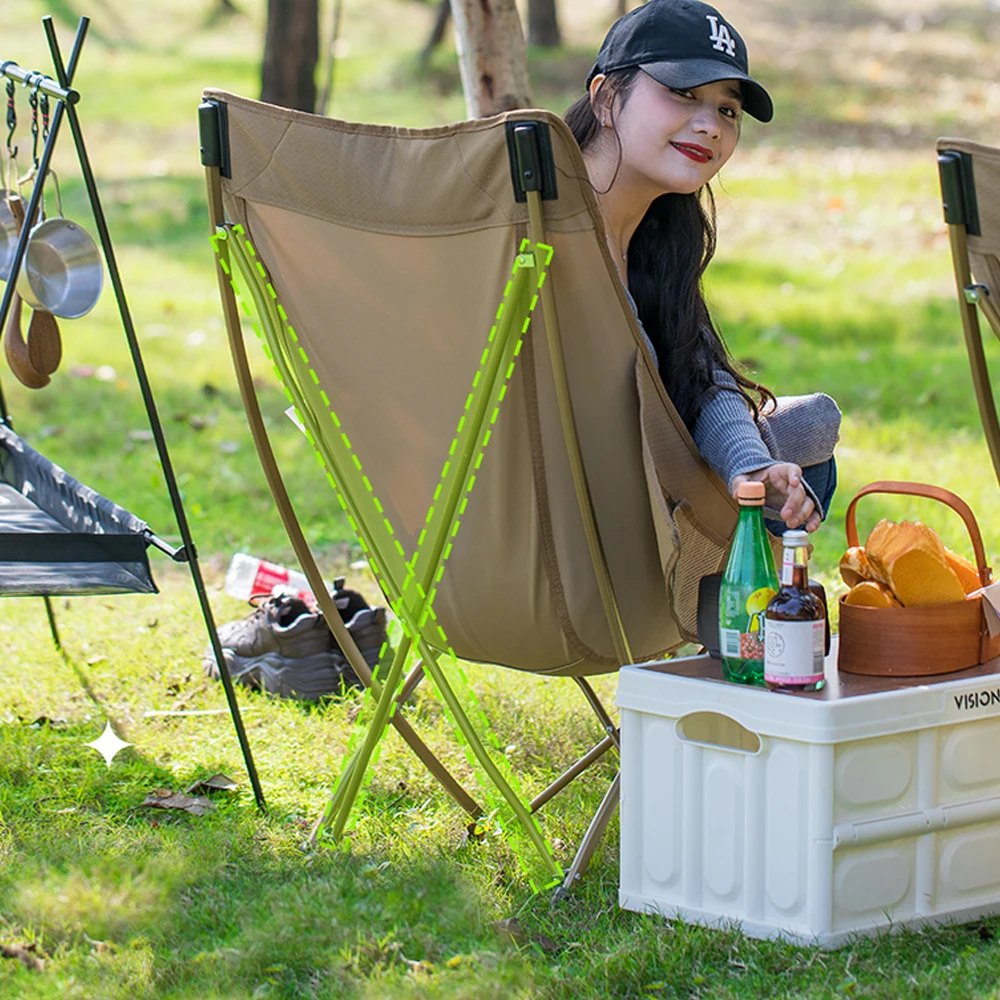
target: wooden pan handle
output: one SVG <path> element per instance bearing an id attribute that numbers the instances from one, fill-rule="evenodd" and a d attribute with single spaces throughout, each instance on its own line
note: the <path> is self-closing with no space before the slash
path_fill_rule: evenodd
<path id="1" fill-rule="evenodd" d="M 877 493 L 919 496 L 935 500 L 949 507 L 959 514 L 964 522 L 971 539 L 982 586 L 987 586 L 991 581 L 991 568 L 987 565 L 985 551 L 977 521 L 970 507 L 959 497 L 950 491 L 935 485 L 901 481 L 875 481 L 860 489 L 850 502 L 845 515 L 845 527 L 848 547 L 858 546 L 855 510 L 858 500 L 864 496 Z"/>

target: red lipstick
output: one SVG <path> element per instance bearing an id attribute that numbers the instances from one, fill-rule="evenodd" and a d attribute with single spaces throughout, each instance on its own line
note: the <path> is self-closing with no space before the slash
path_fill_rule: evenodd
<path id="1" fill-rule="evenodd" d="M 685 143 L 671 142 L 671 145 L 680 152 L 698 163 L 707 163 L 714 157 L 714 153 L 709 149 L 693 143 Z"/>

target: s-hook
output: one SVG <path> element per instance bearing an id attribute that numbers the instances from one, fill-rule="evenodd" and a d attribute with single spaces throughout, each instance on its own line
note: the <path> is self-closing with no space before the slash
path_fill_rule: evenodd
<path id="1" fill-rule="evenodd" d="M 17 126 L 17 117 L 15 99 L 15 86 L 13 78 L 7 77 L 6 82 L 6 95 L 7 99 L 6 118 L 6 124 L 8 131 L 6 142 L 8 155 L 13 159 L 17 156 L 17 147 L 11 145 Z M 0 68 L 0 76 L 7 67 L 11 61 L 5 61 Z"/>

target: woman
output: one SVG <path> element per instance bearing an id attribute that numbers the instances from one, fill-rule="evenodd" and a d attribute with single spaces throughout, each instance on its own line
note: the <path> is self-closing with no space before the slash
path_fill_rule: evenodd
<path id="1" fill-rule="evenodd" d="M 735 151 L 744 113 L 767 123 L 774 113 L 768 92 L 748 75 L 746 48 L 739 34 L 714 7 L 693 0 L 650 0 L 612 25 L 587 81 L 588 92 L 564 116 L 580 146 L 601 208 L 609 250 L 636 310 L 665 387 L 704 457 L 735 494 L 739 484 L 750 479 L 765 482 L 769 505 L 789 528 L 817 529 L 837 483 L 833 453 L 841 416 L 833 399 L 821 394 L 777 400 L 770 391 L 738 370 L 713 325 L 699 283 L 715 249 L 714 208 L 709 182 Z"/>

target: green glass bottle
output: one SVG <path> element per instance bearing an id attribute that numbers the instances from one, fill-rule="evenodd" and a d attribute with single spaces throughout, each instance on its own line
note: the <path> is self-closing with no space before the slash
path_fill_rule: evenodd
<path id="1" fill-rule="evenodd" d="M 779 583 L 762 515 L 765 493 L 764 484 L 756 482 L 747 482 L 739 486 L 737 496 L 740 507 L 739 519 L 721 585 L 719 600 L 720 644 L 724 678 L 737 683 L 764 685 L 764 641 L 765 613 L 768 605 L 779 589 Z"/>

